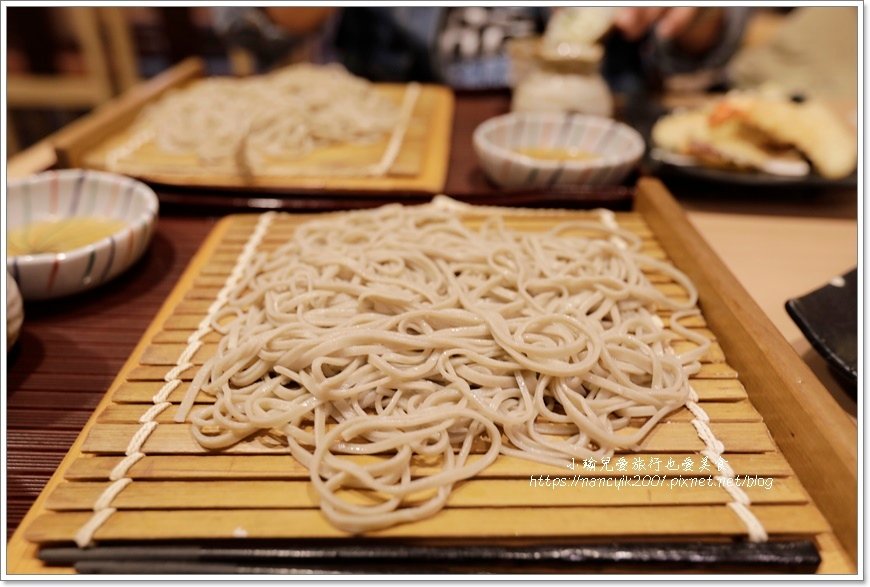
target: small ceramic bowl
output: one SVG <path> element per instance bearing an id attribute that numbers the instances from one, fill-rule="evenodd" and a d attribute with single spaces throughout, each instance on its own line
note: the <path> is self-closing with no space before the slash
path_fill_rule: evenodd
<path id="1" fill-rule="evenodd" d="M 23 298 L 28 301 L 56 298 L 84 291 L 109 281 L 131 266 L 145 251 L 150 241 L 158 213 L 158 201 L 154 192 L 144 184 L 126 177 L 102 172 L 72 169 L 46 172 L 21 180 L 9 182 L 7 186 L 7 230 L 11 231 L 37 222 L 63 220 L 78 217 L 96 217 L 122 221 L 125 226 L 113 234 L 90 244 L 62 252 L 7 256 L 7 268 L 17 283 Z"/>
<path id="2" fill-rule="evenodd" d="M 606 118 L 588 115 L 538 112 L 516 112 L 490 119 L 476 128 L 473 137 L 474 148 L 485 172 L 497 185 L 509 188 L 544 188 L 556 186 L 602 186 L 619 184 L 637 164 L 644 152 L 645 144 L 640 134 L 629 126 Z M 517 151 L 528 148 L 587 152 L 596 156 L 591 159 L 562 161 L 543 159 L 522 154 Z"/>

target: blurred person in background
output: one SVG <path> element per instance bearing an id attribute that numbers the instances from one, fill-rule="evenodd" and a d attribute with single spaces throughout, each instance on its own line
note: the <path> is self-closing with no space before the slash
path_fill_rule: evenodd
<path id="1" fill-rule="evenodd" d="M 460 89 L 502 88 L 509 86 L 510 64 L 504 49 L 507 41 L 541 34 L 553 9 L 542 7 L 383 7 L 354 8 L 214 7 L 216 32 L 230 45 L 248 50 L 263 70 L 284 63 L 292 53 L 314 63 L 341 62 L 353 73 L 375 81 L 435 81 Z M 613 26 L 617 33 L 606 37 L 603 73 L 614 90 L 626 93 L 657 85 L 669 75 L 722 68 L 739 46 L 750 9 L 744 8 L 690 7 L 628 7 L 615 10 Z"/>

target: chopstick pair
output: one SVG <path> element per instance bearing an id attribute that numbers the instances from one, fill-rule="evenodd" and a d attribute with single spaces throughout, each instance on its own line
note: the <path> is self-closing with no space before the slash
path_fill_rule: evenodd
<path id="1" fill-rule="evenodd" d="M 654 543 L 650 542 L 593 545 L 563 544 L 515 546 L 409 546 L 400 544 L 287 546 L 257 546 L 146 545 L 100 546 L 84 549 L 72 547 L 45 547 L 40 552 L 40 560 L 51 565 L 72 565 L 81 573 L 140 574 L 287 574 L 299 575 L 363 573 L 389 574 L 495 572 L 499 573 L 542 572 L 578 573 L 602 568 L 610 571 L 661 572 L 671 570 L 718 570 L 760 572 L 812 572 L 819 566 L 820 558 L 813 541 L 808 540 L 763 543 L 723 542 Z"/>

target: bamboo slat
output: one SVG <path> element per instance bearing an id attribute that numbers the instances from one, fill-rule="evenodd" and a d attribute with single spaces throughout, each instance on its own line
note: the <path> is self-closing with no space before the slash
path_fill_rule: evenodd
<path id="1" fill-rule="evenodd" d="M 206 457 L 190 455 L 148 455 L 135 464 L 128 475 L 135 480 L 224 479 L 246 479 L 251 480 L 274 479 L 296 480 L 309 478 L 308 470 L 296 460 L 283 455 L 242 455 L 210 454 Z M 762 453 L 726 453 L 727 460 L 737 475 L 757 475 L 763 477 L 786 477 L 794 475 L 786 460 L 777 452 Z M 568 469 L 503 455 L 479 474 L 476 478 L 526 478 L 533 475 L 555 475 L 564 476 L 569 473 Z M 107 480 L 111 471 L 122 460 L 121 456 L 98 456 L 88 455 L 75 460 L 67 470 L 66 479 L 72 481 L 92 481 Z M 670 471 L 663 464 L 659 471 L 632 471 L 638 474 L 666 473 L 687 476 L 709 475 L 709 471 L 702 469 L 701 459 L 694 458 L 691 470 Z M 666 464 L 671 459 L 681 464 L 687 455 L 674 453 L 651 453 L 643 456 L 645 464 L 655 458 Z M 428 474 L 437 468 L 420 459 L 413 459 L 412 474 L 416 476 Z M 591 470 L 583 470 L 583 476 L 609 476 L 615 474 L 601 467 Z M 374 462 L 377 456 L 347 456 L 349 460 L 362 464 Z M 481 457 L 473 454 L 468 461 L 473 462 Z"/>
<path id="2" fill-rule="evenodd" d="M 233 261 L 243 249 L 243 243 L 239 243 L 222 247 L 216 251 L 213 260 L 231 265 Z M 665 259 L 666 255 L 663 249 L 655 243 L 643 243 L 638 251 L 655 259 Z M 269 253 L 274 251 L 289 238 L 292 233 L 288 233 L 288 237 L 281 240 L 267 240 L 257 249 L 262 252 Z M 648 271 L 653 274 L 653 269 Z"/>
<path id="3" fill-rule="evenodd" d="M 653 535 L 663 537 L 735 536 L 744 533 L 744 524 L 731 509 L 720 505 L 695 505 L 691 506 L 637 506 L 447 509 L 431 518 L 370 533 L 370 537 L 481 539 L 555 537 L 640 537 Z M 253 510 L 119 511 L 95 533 L 96 540 L 186 539 L 275 538 L 341 538 L 347 536 L 323 518 L 319 511 L 310 509 L 265 509 Z M 752 510 L 770 533 L 811 535 L 830 531 L 826 521 L 814 508 L 798 505 L 757 505 Z M 90 516 L 86 511 L 42 514 L 26 530 L 27 539 L 38 543 L 68 541 Z"/>
<path id="4" fill-rule="evenodd" d="M 736 379 L 691 379 L 691 384 L 702 402 L 718 402 L 735 401 L 746 398 L 746 391 L 742 384 Z M 119 385 L 112 396 L 113 401 L 119 404 L 128 403 L 149 403 L 163 385 L 161 381 L 128 381 Z M 168 397 L 167 401 L 174 403 L 180 403 L 188 388 L 188 383 L 181 383 Z M 195 398 L 195 403 L 209 403 L 212 397 L 201 391 Z"/>
<path id="5" fill-rule="evenodd" d="M 726 363 L 703 363 L 698 373 L 693 376 L 693 380 L 722 379 L 733 379 L 737 376 L 737 372 L 730 366 Z M 139 365 L 132 369 L 127 378 L 128 381 L 163 381 L 167 371 L 167 366 L 159 366 Z M 180 377 L 182 381 L 191 381 L 196 372 L 197 367 L 191 367 L 181 372 Z"/>
<path id="6" fill-rule="evenodd" d="M 761 416 L 747 400 L 732 402 L 708 402 L 700 404 L 709 416 L 711 421 L 716 423 L 725 422 L 762 422 Z M 152 408 L 153 404 L 127 404 L 112 404 L 98 414 L 97 421 L 101 423 L 137 423 L 148 409 Z M 694 417 L 688 409 L 682 407 L 664 418 L 662 422 L 690 422 Z M 171 405 L 158 414 L 155 420 L 160 423 L 172 423 L 177 411 L 177 405 Z"/>
<path id="7" fill-rule="evenodd" d="M 639 447 L 631 452 L 643 453 L 654 452 L 677 452 L 694 453 L 703 449 L 704 445 L 689 422 L 666 422 L 652 430 Z M 775 449 L 763 422 L 720 422 L 711 424 L 711 429 L 731 452 L 767 452 Z M 157 427 L 144 444 L 143 451 L 147 454 L 202 454 L 209 453 L 191 435 L 187 424 L 165 424 Z M 133 435 L 142 425 L 136 424 L 97 423 L 91 430 L 83 445 L 83 451 L 102 454 L 124 453 Z M 255 438 L 222 450 L 226 454 L 254 454 L 289 453 L 284 446 L 267 447 Z M 632 427 L 621 429 L 620 434 L 629 434 L 637 430 Z M 484 449 L 486 445 L 481 444 L 478 450 Z"/>
<path id="8" fill-rule="evenodd" d="M 590 507 L 725 504 L 733 500 L 725 489 L 700 478 L 685 479 L 675 476 L 658 484 L 645 486 L 643 478 L 587 478 L 563 475 L 565 486 L 548 487 L 536 485 L 529 479 L 470 480 L 457 486 L 448 499 L 447 508 L 533 507 L 586 506 Z M 302 481 L 236 481 L 218 480 L 196 481 L 157 481 L 129 484 L 111 502 L 110 506 L 121 510 L 256 509 L 313 509 L 317 507 L 317 500 L 307 479 Z M 63 483 L 48 497 L 47 508 L 56 511 L 86 511 L 92 509 L 100 496 L 111 484 L 106 482 Z M 759 504 L 803 504 L 808 500 L 799 483 L 792 478 L 774 480 L 770 485 L 754 485 L 744 490 L 753 502 Z M 346 490 L 337 494 L 348 502 L 361 504 L 382 502 L 385 496 L 366 492 Z M 435 492 L 423 492 L 410 498 L 409 503 L 414 503 Z"/>
<path id="9" fill-rule="evenodd" d="M 163 326 L 165 330 L 195 330 L 204 317 L 211 300 L 201 299 L 189 299 L 185 298 L 179 303 L 174 312 Z M 701 328 L 707 326 L 702 316 L 689 316 L 678 320 L 679 324 L 688 328 Z M 661 309 L 657 315 L 667 322 L 671 319 L 671 312 L 666 309 Z"/>
<path id="10" fill-rule="evenodd" d="M 177 364 L 178 359 L 186 348 L 187 344 L 157 344 L 147 347 L 141 359 L 141 364 L 149 366 L 173 366 Z M 196 365 L 201 365 L 209 358 L 215 355 L 217 348 L 217 343 L 207 343 L 202 345 L 194 355 L 192 362 Z M 723 363 L 725 359 L 724 354 L 718 344 L 713 342 L 708 350 L 700 359 L 702 363 Z M 675 352 L 679 354 L 685 353 L 698 348 L 697 343 L 686 341 L 675 341 L 671 345 Z"/>
<path id="11" fill-rule="evenodd" d="M 186 344 L 194 330 L 163 330 L 155 335 L 151 340 L 152 344 Z M 715 335 L 707 328 L 690 328 L 693 333 L 715 341 Z M 207 343 L 216 343 L 220 341 L 221 335 L 217 332 L 211 331 L 201 338 L 202 342 Z M 675 341 L 685 341 L 685 338 L 677 333 Z"/>

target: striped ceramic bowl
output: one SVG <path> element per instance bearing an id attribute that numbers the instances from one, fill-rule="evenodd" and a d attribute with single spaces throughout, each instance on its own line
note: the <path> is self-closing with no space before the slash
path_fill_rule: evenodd
<path id="1" fill-rule="evenodd" d="M 46 172 L 22 180 L 10 181 L 7 186 L 7 230 L 11 233 L 17 229 L 40 222 L 70 219 L 76 217 L 95 217 L 122 221 L 125 226 L 113 234 L 90 244 L 62 252 L 7 256 L 7 268 L 17 283 L 25 301 L 55 298 L 87 290 L 110 280 L 131 266 L 143 253 L 149 244 L 157 217 L 158 203 L 155 193 L 145 184 L 122 176 L 95 171 L 71 169 Z"/>
<path id="2" fill-rule="evenodd" d="M 635 166 L 643 155 L 645 144 L 640 134 L 628 126 L 607 118 L 580 114 L 516 112 L 490 119 L 476 128 L 473 137 L 474 147 L 483 168 L 492 181 L 505 188 L 542 188 L 573 185 L 602 186 L 619 184 Z M 555 161 L 526 156 L 517 151 L 528 148 L 581 151 L 595 154 L 596 158 L 585 160 Z"/>

